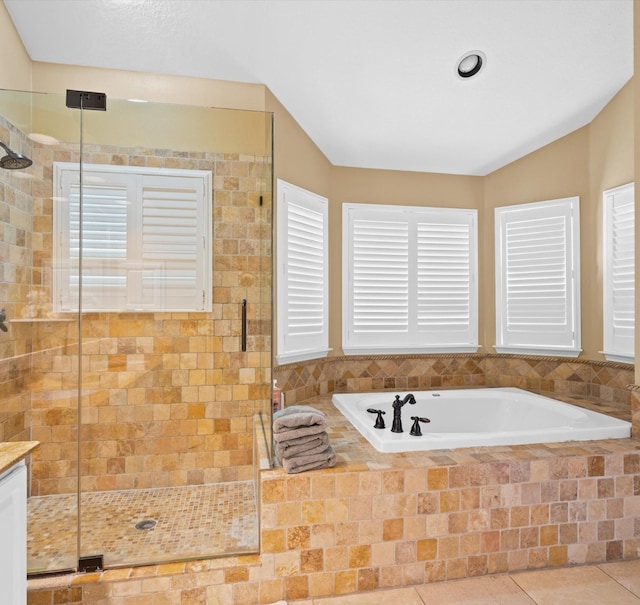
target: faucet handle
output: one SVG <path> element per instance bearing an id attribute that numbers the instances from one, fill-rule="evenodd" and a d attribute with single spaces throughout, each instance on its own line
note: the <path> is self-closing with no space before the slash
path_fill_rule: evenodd
<path id="1" fill-rule="evenodd" d="M 421 436 L 422 434 L 419 422 L 429 423 L 431 419 L 424 417 L 412 416 L 411 418 L 414 422 L 410 431 L 410 435 L 415 436 Z"/>
<path id="2" fill-rule="evenodd" d="M 372 413 L 376 413 L 377 415 L 376 421 L 374 427 L 374 428 L 379 429 L 384 429 L 385 427 L 384 418 L 383 420 L 382 415 L 386 414 L 384 410 L 369 408 L 368 407 L 367 412 Z"/>

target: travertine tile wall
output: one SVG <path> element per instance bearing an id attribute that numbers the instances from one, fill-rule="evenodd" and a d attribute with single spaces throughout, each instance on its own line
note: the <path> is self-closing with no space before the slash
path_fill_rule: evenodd
<path id="1" fill-rule="evenodd" d="M 20 301 L 25 301 L 32 288 L 33 238 L 32 216 L 33 212 L 32 179 L 25 178 L 21 171 L 2 170 L 0 177 L 0 308 L 5 308 L 8 320 L 20 317 Z M 17 129 L 0 117 L 0 140 L 18 152 L 31 156 L 31 144 Z M 18 339 L 12 332 L 0 332 L 0 359 L 7 359 L 30 352 L 30 342 Z"/>
<path id="2" fill-rule="evenodd" d="M 586 451 L 581 455 L 547 460 L 517 460 L 399 470 L 391 468 L 378 471 L 313 474 L 305 477 L 271 477 L 263 483 L 262 532 L 262 566 L 275 570 L 274 586 L 262 582 L 260 589 L 275 588 L 272 597 L 281 592 L 290 599 L 341 594 L 526 569 L 638 557 L 640 545 L 639 454 L 588 455 Z"/>
<path id="3" fill-rule="evenodd" d="M 214 288 L 212 313 L 87 314 L 83 315 L 82 410 L 82 489 L 93 490 L 170 486 L 253 478 L 252 443 L 253 415 L 270 406 L 271 270 L 270 158 L 235 154 L 174 152 L 170 150 L 85 146 L 84 162 L 211 170 L 214 176 Z M 0 362 L 0 382 L 8 410 L 20 407 L 22 412 L 0 419 L 4 439 L 32 438 L 42 443 L 32 458 L 32 495 L 67 493 L 77 488 L 78 372 L 77 324 L 54 317 L 51 311 L 52 167 L 53 161 L 79 161 L 75 146 L 47 147 L 34 145 L 31 151 L 34 161 L 30 191 L 32 238 L 24 238 L 19 258 L 25 257 L 25 287 L 12 286 L 12 316 L 26 321 L 10 324 L 13 341 L 26 349 L 7 351 L 8 358 Z M 248 335 L 247 352 L 241 352 L 241 299 L 247 299 Z M 27 299 L 37 291 L 37 308 Z"/>
<path id="4" fill-rule="evenodd" d="M 631 408 L 631 419 L 633 427 L 633 435 L 640 435 L 640 385 L 633 385 L 631 388 L 630 398 Z"/>
<path id="5" fill-rule="evenodd" d="M 459 388 L 481 386 L 493 387 L 498 386 L 520 387 L 536 392 L 547 392 L 591 398 L 606 402 L 628 405 L 630 400 L 630 387 L 634 379 L 633 365 L 585 360 L 570 360 L 547 357 L 534 357 L 491 355 L 450 355 L 337 357 L 275 367 L 273 373 L 284 392 L 286 404 L 292 404 L 319 395 L 336 392 L 366 392 L 374 390 L 393 389 L 401 390 L 416 389 Z"/>
<path id="6" fill-rule="evenodd" d="M 22 178 L 18 171 L 2 170 L 0 177 L 0 309 L 4 309 L 9 320 L 18 316 L 19 306 L 16 301 L 25 300 L 31 288 L 32 276 L 32 211 L 31 180 Z M 6 321 L 8 332 L 0 331 L 0 428 L 0 441 L 12 439 L 21 440 L 28 439 L 29 413 L 28 396 L 25 390 L 25 383 L 30 362 L 28 355 L 33 348 L 29 335 L 22 337 L 13 329 L 14 325 Z M 31 144 L 16 128 L 0 117 L 0 140 L 16 151 L 31 156 Z"/>
<path id="7" fill-rule="evenodd" d="M 30 411 L 30 396 L 28 391 L 25 387 L 25 380 L 30 368 L 30 361 L 27 355 L 6 359 L 0 361 L 0 413 L 0 441 L 20 440 L 29 440 Z"/>
<path id="8" fill-rule="evenodd" d="M 393 455 L 375 452 L 330 403 L 330 395 L 309 401 L 328 415 L 331 439 L 341 461 L 332 473 L 299 475 L 263 474 L 262 552 L 270 548 L 275 560 L 289 558 L 297 533 L 308 537 L 300 548 L 299 568 L 316 573 L 305 565 L 308 550 L 325 565 L 322 571 L 327 574 L 327 561 L 343 561 L 332 579 L 326 580 L 337 593 L 539 567 L 638 557 L 640 544 L 640 471 L 637 439 L 578 443 L 444 450 Z M 321 576 L 309 576 L 307 584 L 298 585 L 290 594 L 302 598 L 295 590 L 317 590 Z M 364 559 L 353 559 L 354 552 L 364 554 Z"/>

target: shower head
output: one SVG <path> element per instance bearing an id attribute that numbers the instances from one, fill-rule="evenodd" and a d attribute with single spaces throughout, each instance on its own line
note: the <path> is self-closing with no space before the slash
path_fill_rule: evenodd
<path id="1" fill-rule="evenodd" d="M 23 169 L 32 165 L 32 160 L 24 155 L 16 153 L 0 141 L 0 146 L 8 153 L 4 157 L 0 158 L 0 168 L 12 170 L 17 169 Z"/>

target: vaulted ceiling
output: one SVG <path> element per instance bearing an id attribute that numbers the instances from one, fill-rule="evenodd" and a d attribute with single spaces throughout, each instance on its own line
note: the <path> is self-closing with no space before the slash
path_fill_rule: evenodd
<path id="1" fill-rule="evenodd" d="M 270 89 L 334 165 L 476 175 L 484 175 L 590 122 L 633 75 L 633 0 L 27 0 L 3 0 L 33 61 L 39 61 L 265 84 Z M 470 51 L 481 51 L 487 60 L 476 77 L 462 80 L 456 73 L 458 60 Z"/>

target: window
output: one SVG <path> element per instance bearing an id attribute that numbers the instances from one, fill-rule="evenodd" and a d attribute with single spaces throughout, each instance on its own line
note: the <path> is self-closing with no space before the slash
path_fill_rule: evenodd
<path id="1" fill-rule="evenodd" d="M 83 199 L 81 220 L 79 164 L 54 163 L 54 267 L 53 290 L 54 309 L 61 312 L 78 310 L 79 274 L 82 266 L 82 311 L 210 311 L 212 287 L 211 215 L 211 174 L 206 171 L 178 170 L 84 164 L 82 185 Z M 80 255 L 80 235 L 82 235 L 82 255 Z"/>
<path id="2" fill-rule="evenodd" d="M 278 343 L 277 362 L 281 364 L 322 357 L 328 353 L 328 199 L 281 180 L 277 180 L 277 324 Z"/>
<path id="3" fill-rule="evenodd" d="M 496 351 L 503 353 L 578 356 L 580 352 L 579 277 L 579 197 L 569 198 L 497 208 L 495 212 L 496 258 Z"/>
<path id="4" fill-rule="evenodd" d="M 477 352 L 477 211 L 471 210 L 356 204 L 343 204 L 343 347 L 345 354 L 372 353 Z"/>
<path id="5" fill-rule="evenodd" d="M 634 183 L 603 192 L 604 236 L 603 308 L 604 312 L 604 354 L 607 360 L 634 363 L 635 285 L 635 274 Z"/>

